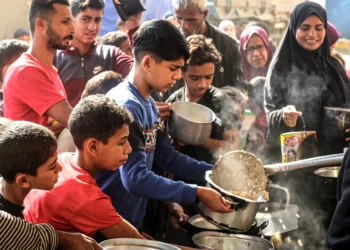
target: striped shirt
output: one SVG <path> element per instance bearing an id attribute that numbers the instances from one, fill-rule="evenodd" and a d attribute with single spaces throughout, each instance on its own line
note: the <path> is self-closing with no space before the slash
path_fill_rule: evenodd
<path id="1" fill-rule="evenodd" d="M 15 217 L 3 211 L 0 211 L 0 249 L 3 250 L 53 250 L 57 248 L 59 239 L 57 234 L 52 226 L 48 224 L 32 224 L 20 218 Z"/>

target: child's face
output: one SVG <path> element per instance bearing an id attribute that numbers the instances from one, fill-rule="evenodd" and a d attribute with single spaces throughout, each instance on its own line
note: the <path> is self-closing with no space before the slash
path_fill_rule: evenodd
<path id="1" fill-rule="evenodd" d="M 52 156 L 43 164 L 38 168 L 36 176 L 29 176 L 28 179 L 31 185 L 31 188 L 34 189 L 51 190 L 57 182 L 58 180 L 59 174 L 62 170 L 62 166 L 57 162 L 57 152 L 55 152 L 53 156 Z"/>
<path id="2" fill-rule="evenodd" d="M 98 168 L 103 169 L 114 171 L 116 170 L 126 163 L 128 159 L 128 154 L 132 153 L 132 149 L 128 141 L 129 131 L 129 125 L 124 124 L 122 128 L 118 129 L 114 135 L 110 137 L 107 144 L 103 144 L 102 142 L 98 141 L 98 153 L 95 160 L 96 160 L 95 164 Z"/>
<path id="3" fill-rule="evenodd" d="M 173 87 L 177 80 L 181 79 L 182 77 L 181 73 L 181 69 L 184 65 L 184 59 L 180 59 L 173 61 L 167 61 L 163 60 L 158 64 L 151 56 L 149 60 L 149 65 L 145 69 L 147 72 L 147 80 L 149 87 L 160 92 L 164 92 Z"/>
<path id="4" fill-rule="evenodd" d="M 196 98 L 201 98 L 207 91 L 211 85 L 213 80 L 214 75 L 215 67 L 214 63 L 205 63 L 205 64 L 198 66 L 193 65 L 189 65 L 186 71 L 186 72 L 183 73 L 184 79 L 186 83 L 187 89 L 191 97 Z"/>

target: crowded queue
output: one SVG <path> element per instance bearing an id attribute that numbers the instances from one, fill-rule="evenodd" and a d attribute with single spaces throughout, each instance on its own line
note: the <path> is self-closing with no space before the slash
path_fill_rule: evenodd
<path id="1" fill-rule="evenodd" d="M 206 19 L 209 12 L 206 0 L 173 0 L 175 26 L 172 22 L 164 20 L 141 21 L 142 12 L 131 16 L 125 22 L 126 33 L 121 31 L 109 33 L 98 42 L 97 38 L 104 13 L 105 0 L 57 0 L 45 1 L 33 0 L 30 5 L 29 18 L 31 41 L 8 40 L 0 41 L 0 78 L 2 90 L 0 129 L 0 230 L 0 249 L 102 249 L 97 243 L 107 239 L 122 238 L 156 239 L 159 228 L 164 230 L 168 218 L 174 228 L 180 228 L 196 211 L 196 203 L 201 202 L 213 211 L 220 213 L 234 213 L 233 207 L 215 190 L 205 186 L 205 172 L 212 169 L 220 156 L 233 150 L 245 150 L 256 155 L 265 163 L 281 163 L 280 135 L 292 131 L 317 131 L 319 155 L 342 153 L 350 137 L 339 128 L 331 127 L 325 120 L 324 107 L 350 108 L 350 83 L 344 67 L 336 57 L 332 47 L 341 34 L 327 20 L 326 11 L 317 3 L 305 2 L 295 7 L 285 34 L 275 50 L 265 26 L 249 23 L 237 38 L 232 21 L 225 21 L 217 28 Z M 168 135 L 167 126 L 173 104 L 179 101 L 196 103 L 211 109 L 222 122 L 220 127 L 214 127 L 208 139 L 202 145 L 186 145 Z M 347 220 L 350 220 L 348 192 L 350 185 L 347 175 L 349 164 L 347 151 L 340 173 L 338 183 L 338 204 L 327 232 L 327 246 L 333 249 L 347 249 L 350 239 Z M 155 200 L 167 209 L 166 220 L 159 220 L 156 227 L 150 226 L 152 214 L 159 212 L 152 204 Z M 312 186 L 302 191 L 296 183 L 291 192 L 302 192 L 305 199 L 317 195 Z M 244 124 L 245 109 L 250 109 L 254 117 L 247 128 Z M 314 212 L 313 208 L 300 206 L 301 211 Z M 8 233 L 15 228 L 16 234 Z"/>

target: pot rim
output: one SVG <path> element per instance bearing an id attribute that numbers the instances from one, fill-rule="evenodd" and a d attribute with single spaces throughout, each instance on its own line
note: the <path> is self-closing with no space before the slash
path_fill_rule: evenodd
<path id="1" fill-rule="evenodd" d="M 212 170 L 208 170 L 205 175 L 205 179 L 209 184 L 213 186 L 217 189 L 222 193 L 225 195 L 230 196 L 232 196 L 238 199 L 240 199 L 250 203 L 263 203 L 268 201 L 264 200 L 262 195 L 258 197 L 258 199 L 257 200 L 253 200 L 246 198 L 238 196 L 227 191 L 219 186 L 213 182 L 211 178 Z"/>
<path id="2" fill-rule="evenodd" d="M 184 103 L 195 106 L 199 106 L 203 108 L 212 113 L 213 117 L 212 121 L 204 122 L 197 122 L 189 120 L 185 118 L 177 112 L 172 108 L 172 112 L 173 112 L 178 116 L 185 120 L 186 121 L 197 124 L 212 124 L 217 118 L 216 114 L 210 109 L 206 107 L 203 105 L 197 103 L 191 102 L 182 101 L 178 101 L 173 103 L 172 104 L 173 107 L 177 105 L 179 102 L 179 106 L 182 103 Z"/>
<path id="3" fill-rule="evenodd" d="M 197 243 L 199 239 L 210 236 L 217 237 L 225 237 L 234 238 L 238 240 L 243 240 L 250 241 L 261 242 L 267 246 L 265 247 L 270 247 L 267 249 L 274 249 L 272 243 L 271 243 L 267 240 L 260 237 L 255 236 L 251 236 L 242 234 L 230 234 L 218 232 L 205 231 L 196 234 L 192 237 L 192 241 L 199 247 L 203 247 L 208 248 L 208 246 L 205 246 L 201 244 Z"/>

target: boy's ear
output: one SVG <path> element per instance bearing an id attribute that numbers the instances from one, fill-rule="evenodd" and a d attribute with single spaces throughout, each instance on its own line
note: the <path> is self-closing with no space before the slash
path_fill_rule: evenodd
<path id="1" fill-rule="evenodd" d="M 85 151 L 85 148 L 90 154 L 95 155 L 97 153 L 98 147 L 98 143 L 96 139 L 94 138 L 87 138 L 89 139 L 85 140 L 83 147 Z"/>
<path id="2" fill-rule="evenodd" d="M 153 63 L 154 63 L 154 59 L 149 55 L 145 55 L 142 60 L 141 64 L 143 69 L 147 72 L 149 72 Z"/>
<path id="3" fill-rule="evenodd" d="M 18 173 L 15 178 L 15 180 L 16 184 L 25 189 L 30 188 L 31 184 L 30 180 L 30 176 L 27 174 L 22 173 Z"/>

